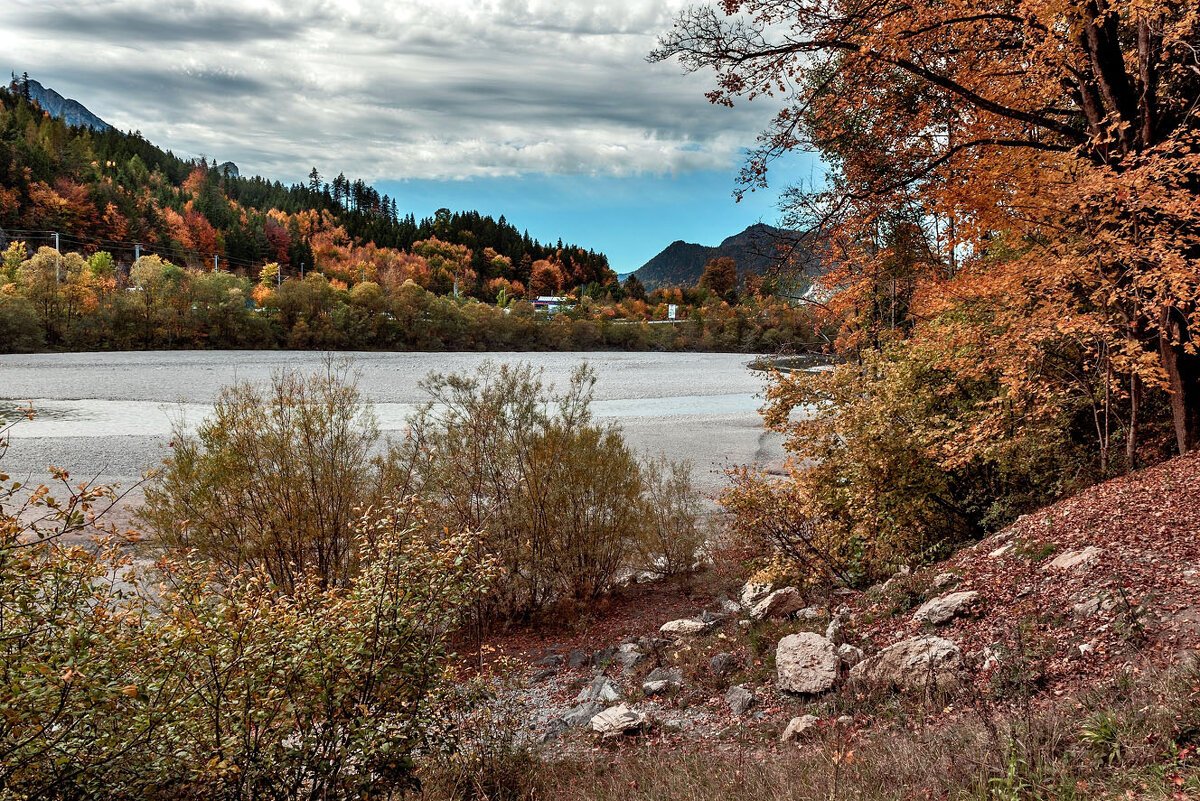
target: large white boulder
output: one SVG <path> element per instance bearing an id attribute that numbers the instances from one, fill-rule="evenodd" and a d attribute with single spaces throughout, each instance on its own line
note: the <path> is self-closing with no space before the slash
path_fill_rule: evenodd
<path id="1" fill-rule="evenodd" d="M 855 665 L 849 672 L 849 680 L 909 691 L 916 691 L 935 688 L 953 688 L 961 681 L 964 665 L 961 651 L 955 643 L 942 637 L 927 635 L 908 639 L 893 645 Z"/>
<path id="2" fill-rule="evenodd" d="M 702 633 L 709 628 L 708 624 L 696 619 L 678 619 L 663 624 L 660 628 L 660 633 L 668 637 L 674 638 L 690 636 L 694 636 Z"/>
<path id="3" fill-rule="evenodd" d="M 629 708 L 624 703 L 599 713 L 592 718 L 590 723 L 593 731 L 606 736 L 616 736 L 640 730 L 645 727 L 647 720 L 645 715 Z"/>
<path id="4" fill-rule="evenodd" d="M 838 676 L 840 662 L 833 643 L 820 635 L 812 632 L 802 632 L 786 636 L 778 642 L 776 655 L 777 687 L 787 692 L 810 694 L 822 693 L 834 686 Z"/>

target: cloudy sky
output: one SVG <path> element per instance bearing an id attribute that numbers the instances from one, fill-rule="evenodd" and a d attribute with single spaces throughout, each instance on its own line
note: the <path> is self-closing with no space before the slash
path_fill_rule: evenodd
<path id="1" fill-rule="evenodd" d="M 544 240 L 562 237 L 608 253 L 618 271 L 632 270 L 675 238 L 712 244 L 757 220 L 775 221 L 774 191 L 735 205 L 730 195 L 741 154 L 773 110 L 769 107 L 715 108 L 703 100 L 708 76 L 684 76 L 676 64 L 648 65 L 644 57 L 688 0 L 46 0 L 4 0 L 0 67 L 36 78 L 122 129 L 135 129 L 176 153 L 235 161 L 243 171 L 286 181 L 302 180 L 314 165 L 324 176 L 362 177 L 421 217 L 444 205 L 500 214 Z M 803 156 L 787 166 L 779 178 L 808 177 L 818 169 Z"/>

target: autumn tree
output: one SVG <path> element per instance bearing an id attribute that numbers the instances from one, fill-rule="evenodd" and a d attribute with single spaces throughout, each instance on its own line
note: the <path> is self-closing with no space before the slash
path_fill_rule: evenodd
<path id="1" fill-rule="evenodd" d="M 737 263 L 732 257 L 722 256 L 710 260 L 705 266 L 699 282 L 700 287 L 708 289 L 723 298 L 727 298 L 735 291 L 738 284 L 738 268 Z"/>
<path id="2" fill-rule="evenodd" d="M 782 107 L 742 172 L 746 188 L 763 186 L 772 159 L 808 147 L 823 152 L 832 171 L 826 188 L 788 194 L 793 221 L 820 229 L 838 266 L 825 284 L 850 298 L 887 249 L 865 247 L 884 209 L 912 208 L 925 223 L 934 254 L 920 272 L 913 315 L 937 314 L 965 293 L 997 310 L 991 322 L 1007 336 L 1083 343 L 1081 353 L 1104 374 L 1124 378 L 1131 410 L 1144 390 L 1164 390 L 1169 400 L 1177 449 L 1184 452 L 1200 445 L 1200 355 L 1197 351 L 1200 207 L 1196 201 L 1200 160 L 1199 72 L 1195 49 L 1200 21 L 1194 5 L 1162 2 L 1117 5 L 1093 0 L 913 4 L 891 0 L 866 5 L 837 0 L 725 0 L 721 7 L 686 10 L 652 56 L 659 60 L 677 57 L 690 70 L 712 69 L 717 77 L 709 100 L 727 106 L 742 98 L 775 97 Z M 1036 374 L 1014 362 L 1013 375 L 1037 381 Z M 1128 427 L 1137 432 L 1136 410 Z"/>

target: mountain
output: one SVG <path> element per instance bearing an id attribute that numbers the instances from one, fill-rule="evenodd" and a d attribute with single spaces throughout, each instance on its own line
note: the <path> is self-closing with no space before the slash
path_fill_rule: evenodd
<path id="1" fill-rule="evenodd" d="M 715 247 L 680 241 L 673 242 L 633 273 L 648 288 L 666 285 L 692 286 L 698 283 L 706 264 L 716 257 L 731 257 L 737 262 L 740 275 L 763 272 L 778 259 L 779 244 L 789 244 L 797 239 L 796 233 L 759 223 L 752 225 L 741 232 L 727 238 Z M 812 256 L 806 252 L 801 256 L 807 260 Z"/>
<path id="2" fill-rule="evenodd" d="M 72 99 L 65 98 L 54 90 L 44 86 L 37 81 L 26 77 L 14 78 L 11 89 L 14 93 L 27 95 L 29 99 L 37 103 L 42 109 L 53 117 L 61 119 L 67 124 L 74 127 L 88 127 L 94 130 L 109 131 L 114 127 L 101 119 L 80 103 Z"/>

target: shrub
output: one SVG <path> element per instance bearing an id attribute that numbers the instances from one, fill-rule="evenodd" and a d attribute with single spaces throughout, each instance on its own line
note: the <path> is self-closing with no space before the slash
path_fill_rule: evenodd
<path id="1" fill-rule="evenodd" d="M 361 508 L 382 503 L 388 495 L 388 459 L 372 456 L 381 439 L 371 408 L 363 400 L 347 367 L 328 363 L 324 371 L 306 378 L 296 373 L 278 373 L 264 386 L 243 382 L 221 391 L 212 414 L 191 435 L 180 420 L 174 434 L 174 449 L 160 476 L 148 487 L 141 519 L 155 529 L 159 543 L 169 549 L 193 549 L 229 574 L 261 566 L 281 588 L 290 589 L 305 575 L 316 575 L 325 585 L 344 585 L 355 570 L 354 526 Z"/>
<path id="2" fill-rule="evenodd" d="M 442 730 L 452 683 L 444 664 L 449 625 L 483 592 L 492 573 L 475 535 L 451 533 L 427 538 L 418 510 L 398 504 L 366 514 L 352 528 L 359 572 L 346 587 L 330 587 L 315 575 L 299 576 L 289 595 L 280 594 L 262 568 L 219 577 L 210 564 L 189 555 L 161 562 L 154 587 L 146 577 L 126 576 L 131 586 L 115 587 L 111 576 L 127 567 L 112 547 L 93 550 L 61 546 L 61 535 L 83 530 L 88 512 L 114 498 L 111 488 L 83 486 L 56 500 L 42 487 L 13 508 L 17 487 L 0 476 L 0 757 L 0 796 L 16 798 L 312 798 L 386 797 L 414 786 L 414 752 L 428 748 L 427 734 Z"/>
<path id="3" fill-rule="evenodd" d="M 691 485 L 692 463 L 659 457 L 648 461 L 643 466 L 646 523 L 640 544 L 643 562 L 647 569 L 669 576 L 685 574 L 695 570 L 706 540 L 705 533 L 700 526 L 701 512 L 700 501 Z"/>

